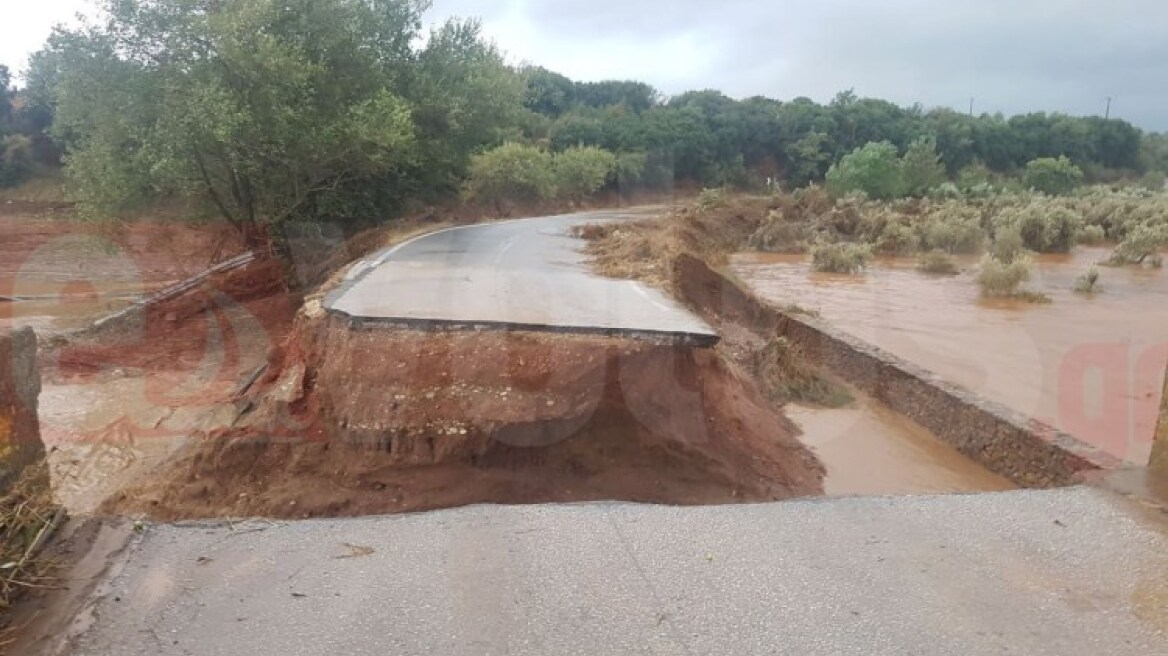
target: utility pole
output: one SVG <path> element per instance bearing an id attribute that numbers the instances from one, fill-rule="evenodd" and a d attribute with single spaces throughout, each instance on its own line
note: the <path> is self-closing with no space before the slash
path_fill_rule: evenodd
<path id="1" fill-rule="evenodd" d="M 971 97 L 969 105 L 969 116 L 972 118 L 974 114 L 974 101 L 975 99 Z"/>
<path id="2" fill-rule="evenodd" d="M 1106 102 L 1105 120 L 1109 119 L 1110 115 L 1110 109 L 1112 101 L 1112 97 L 1107 97 Z"/>

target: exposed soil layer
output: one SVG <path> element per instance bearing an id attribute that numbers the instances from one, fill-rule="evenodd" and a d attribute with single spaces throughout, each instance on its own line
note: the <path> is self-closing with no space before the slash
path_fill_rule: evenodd
<path id="1" fill-rule="evenodd" d="M 262 400 L 242 428 L 210 438 L 192 449 L 170 472 L 115 498 L 105 509 L 114 512 L 143 512 L 160 519 L 257 515 L 283 517 L 355 515 L 424 510 L 482 502 L 531 503 L 609 499 L 681 504 L 771 500 L 821 493 L 822 467 L 794 437 L 794 426 L 772 410 L 752 382 L 711 352 L 623 340 L 516 333 L 430 333 L 381 329 L 353 330 L 339 318 L 302 317 L 293 340 L 263 384 Z"/>

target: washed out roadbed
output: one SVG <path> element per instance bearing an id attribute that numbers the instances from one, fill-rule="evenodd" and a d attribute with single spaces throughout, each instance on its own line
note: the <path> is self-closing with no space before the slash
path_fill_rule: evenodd
<path id="1" fill-rule="evenodd" d="M 751 381 L 710 351 L 618 339 L 522 333 L 437 333 L 352 328 L 342 319 L 325 315 L 312 318 L 302 314 L 291 342 L 255 395 L 257 407 L 234 429 L 207 437 L 160 475 L 112 499 L 105 510 L 169 519 L 227 516 L 342 516 L 425 510 L 485 502 L 530 503 L 611 499 L 676 504 L 699 504 L 773 500 L 821 493 L 822 467 L 794 437 L 795 427 L 776 412 Z"/>
<path id="2" fill-rule="evenodd" d="M 354 324 L 323 311 L 319 301 L 329 284 L 308 298 L 287 341 L 273 353 L 265 376 L 250 389 L 245 415 L 231 428 L 212 433 L 189 445 L 173 463 L 109 500 L 102 509 L 111 513 L 139 513 L 163 520 L 233 516 L 307 517 L 360 515 L 425 510 L 485 502 L 534 503 L 606 499 L 675 504 L 698 504 L 766 501 L 821 494 L 824 469 L 812 452 L 796 440 L 797 428 L 778 410 L 774 386 L 757 378 L 765 363 L 767 341 L 741 307 L 727 314 L 721 279 L 698 258 L 679 250 L 666 272 L 688 303 L 728 338 L 716 351 L 641 340 L 519 332 L 431 332 Z M 807 376 L 794 353 L 782 353 L 781 375 Z"/>

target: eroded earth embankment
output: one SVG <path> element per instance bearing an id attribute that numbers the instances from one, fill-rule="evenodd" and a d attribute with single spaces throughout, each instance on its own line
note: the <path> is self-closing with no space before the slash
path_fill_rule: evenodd
<path id="1" fill-rule="evenodd" d="M 254 406 L 234 428 L 202 439 L 164 473 L 119 494 L 105 506 L 112 512 L 143 512 L 161 519 L 256 515 L 277 517 L 330 516 L 412 511 L 484 502 L 529 503 L 610 499 L 681 504 L 774 500 L 822 493 L 823 469 L 812 453 L 797 441 L 795 427 L 778 412 L 747 373 L 715 351 L 626 339 L 510 332 L 427 332 L 352 325 L 343 318 L 323 312 L 311 299 L 291 335 L 249 397 Z"/>

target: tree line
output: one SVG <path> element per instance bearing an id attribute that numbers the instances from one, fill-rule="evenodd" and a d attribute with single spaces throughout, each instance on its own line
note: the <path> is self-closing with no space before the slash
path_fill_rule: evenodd
<path id="1" fill-rule="evenodd" d="M 645 82 L 628 81 L 579 82 L 539 67 L 512 67 L 472 20 L 452 20 L 424 34 L 422 18 L 430 3 L 419 0 L 104 0 L 99 21 L 79 28 L 56 30 L 42 50 L 32 56 L 23 88 L 15 90 L 6 69 L 0 68 L 0 185 L 12 185 L 46 167 L 63 164 L 74 193 L 87 210 L 107 214 L 173 194 L 197 198 L 253 239 L 263 223 L 295 220 L 353 221 L 391 216 L 410 204 L 429 203 L 459 194 L 489 202 L 505 197 L 579 199 L 604 189 L 667 189 L 674 185 L 755 187 L 769 180 L 793 187 L 825 181 L 834 166 L 871 144 L 883 144 L 879 158 L 899 158 L 905 188 L 959 178 L 967 169 L 1012 177 L 1036 159 L 1067 158 L 1091 180 L 1104 181 L 1168 169 L 1168 137 L 1145 133 L 1123 120 L 1038 113 L 1007 117 L 908 107 L 843 91 L 825 105 L 803 97 L 785 102 L 760 96 L 737 101 L 711 89 L 666 97 Z"/>

